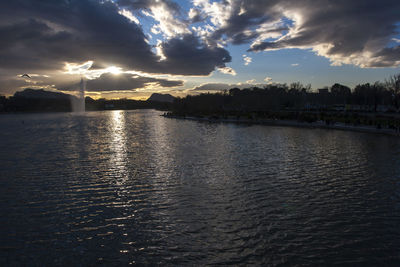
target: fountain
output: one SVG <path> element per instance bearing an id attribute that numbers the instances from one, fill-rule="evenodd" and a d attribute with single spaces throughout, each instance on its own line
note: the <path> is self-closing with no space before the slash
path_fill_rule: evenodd
<path id="1" fill-rule="evenodd" d="M 82 77 L 79 86 L 79 92 L 78 97 L 74 97 L 71 99 L 72 109 L 73 112 L 85 112 L 85 90 L 86 84 L 83 78 Z"/>

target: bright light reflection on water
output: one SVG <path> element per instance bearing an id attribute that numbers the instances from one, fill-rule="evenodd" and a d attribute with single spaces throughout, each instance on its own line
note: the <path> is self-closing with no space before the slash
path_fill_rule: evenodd
<path id="1" fill-rule="evenodd" d="M 400 139 L 388 136 L 329 130 L 205 123 L 162 118 L 159 112 L 151 110 L 127 111 L 88 112 L 83 114 L 25 114 L 0 116 L 0 233 L 0 266 L 28 265 L 32 266 L 83 265 L 127 265 L 131 263 L 142 265 L 334 265 L 398 265 L 400 258 Z"/>
<path id="2" fill-rule="evenodd" d="M 110 112 L 109 115 L 110 115 L 108 124 L 110 128 L 109 132 L 110 134 L 110 139 L 109 143 L 110 147 L 110 157 L 109 170 L 112 170 L 112 175 L 116 180 L 117 185 L 122 186 L 128 178 L 129 174 L 127 164 L 128 163 L 127 156 L 127 140 L 125 124 L 125 117 L 126 113 L 123 111 L 116 110 Z"/>

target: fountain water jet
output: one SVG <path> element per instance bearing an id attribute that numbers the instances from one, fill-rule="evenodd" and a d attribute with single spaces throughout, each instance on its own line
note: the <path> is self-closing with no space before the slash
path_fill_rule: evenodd
<path id="1" fill-rule="evenodd" d="M 77 99 L 76 97 L 72 98 L 72 111 L 75 112 L 85 112 L 85 90 L 86 84 L 83 78 L 82 77 L 80 82 L 79 89 L 79 93 Z"/>

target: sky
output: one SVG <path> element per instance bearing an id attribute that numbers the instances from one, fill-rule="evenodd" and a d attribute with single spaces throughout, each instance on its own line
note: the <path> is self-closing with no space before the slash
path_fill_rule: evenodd
<path id="1" fill-rule="evenodd" d="M 352 87 L 361 83 L 383 81 L 390 76 L 400 73 L 400 1 L 395 0 L 234 0 L 43 0 L 0 0 L 0 94 L 8 96 L 26 88 L 43 89 L 74 94 L 78 91 L 81 77 L 86 81 L 86 95 L 95 98 L 122 98 L 145 99 L 155 92 L 172 94 L 176 96 L 228 89 L 235 87 L 263 86 L 270 83 L 286 83 L 299 82 L 311 85 L 313 89 L 329 86 L 337 82 Z M 31 78 L 21 77 L 26 72 Z"/>

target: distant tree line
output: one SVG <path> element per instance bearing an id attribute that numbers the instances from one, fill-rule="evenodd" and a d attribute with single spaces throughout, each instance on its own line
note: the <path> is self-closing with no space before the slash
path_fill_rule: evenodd
<path id="1" fill-rule="evenodd" d="M 72 102 L 77 100 L 77 98 L 71 95 L 60 93 L 51 92 L 43 90 L 26 89 L 23 91 L 17 92 L 12 96 L 7 98 L 4 96 L 0 96 L 0 112 L 68 112 L 72 111 Z M 107 110 L 149 109 L 170 110 L 172 109 L 172 103 L 156 101 L 147 101 L 127 99 L 120 99 L 114 100 L 100 99 L 96 100 L 86 96 L 85 101 L 86 111 Z"/>
<path id="2" fill-rule="evenodd" d="M 112 100 L 102 99 L 95 100 L 86 96 L 85 103 L 86 107 L 86 111 L 105 110 L 121 110 L 144 109 L 149 109 L 168 110 L 172 110 L 172 103 L 166 102 L 143 100 L 134 100 L 125 98 Z"/>
<path id="3" fill-rule="evenodd" d="M 216 93 L 203 93 L 199 95 L 189 95 L 183 98 L 176 98 L 173 102 L 153 101 L 149 100 L 145 101 L 126 99 L 111 100 L 101 99 L 95 100 L 86 96 L 86 111 L 118 109 L 138 109 L 153 108 L 161 110 L 168 110 L 177 115 L 210 115 L 214 114 L 235 115 L 256 112 L 260 113 L 288 111 L 323 111 L 336 110 L 372 112 L 400 112 L 400 74 L 389 77 L 385 82 L 367 83 L 358 85 L 352 89 L 342 84 L 336 83 L 329 88 L 322 88 L 315 92 L 311 91 L 311 85 L 304 85 L 298 82 L 290 84 L 268 84 L 261 88 L 255 87 L 242 89 L 234 88 Z M 71 102 L 77 97 L 57 92 L 51 92 L 43 90 L 25 89 L 24 91 L 18 92 L 11 97 L 0 96 L 0 112 L 41 112 L 72 111 Z"/>
<path id="4" fill-rule="evenodd" d="M 304 85 L 298 82 L 289 85 L 285 84 L 267 84 L 263 88 L 255 87 L 243 89 L 235 88 L 216 93 L 203 93 L 199 95 L 189 95 L 183 98 L 176 99 L 173 106 L 173 112 L 180 115 L 221 113 L 230 114 L 248 112 L 261 112 L 291 110 L 316 110 L 320 111 L 329 110 L 350 110 L 375 112 L 379 111 L 394 112 L 398 112 L 400 105 L 400 74 L 391 77 L 384 82 L 377 82 L 373 84 L 367 83 L 358 85 L 352 90 L 348 87 L 342 84 L 336 83 L 329 88 L 320 89 L 316 92 L 311 92 L 311 85 Z"/>

